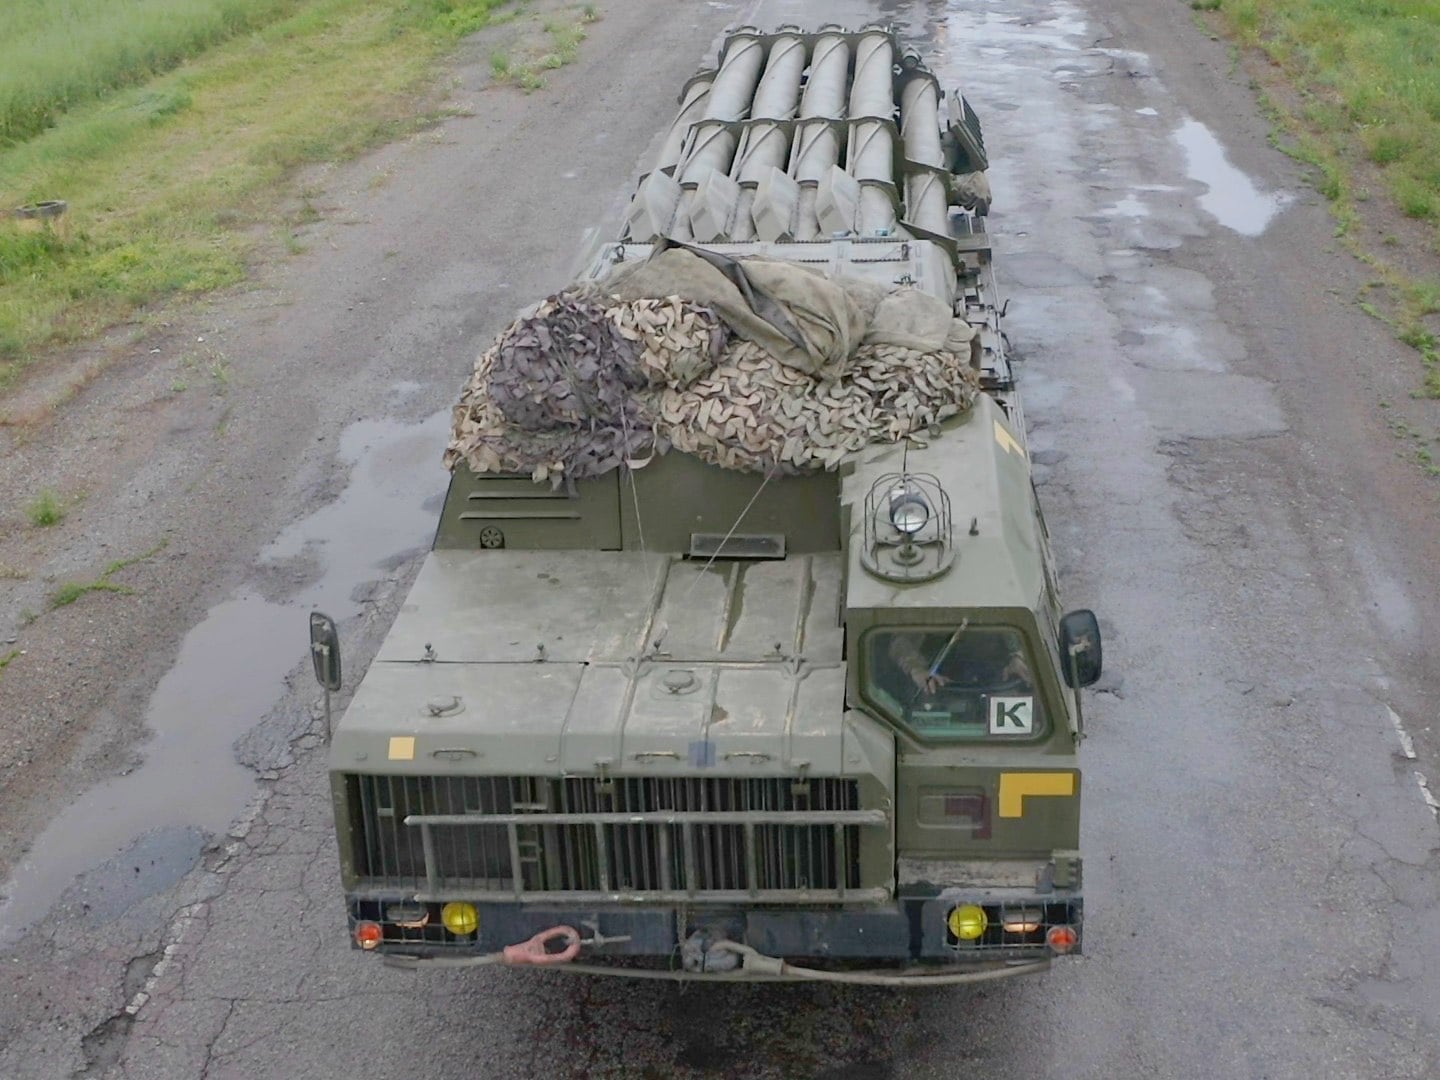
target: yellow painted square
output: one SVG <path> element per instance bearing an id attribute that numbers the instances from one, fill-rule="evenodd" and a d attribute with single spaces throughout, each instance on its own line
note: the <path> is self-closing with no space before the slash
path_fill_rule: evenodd
<path id="1" fill-rule="evenodd" d="M 389 739 L 388 754 L 388 759 L 394 761 L 401 760 L 406 761 L 415 760 L 415 736 L 394 736 Z"/>
<path id="2" fill-rule="evenodd" d="M 1075 795 L 1076 775 L 1072 772 L 1001 773 L 999 787 L 999 818 L 1018 818 L 1024 815 L 1024 800 L 1026 796 L 1051 797 L 1066 797 Z"/>
<path id="3" fill-rule="evenodd" d="M 1008 452 L 1012 452 L 1023 458 L 1025 455 L 1022 446 L 997 418 L 994 422 L 994 433 L 996 442 Z"/>

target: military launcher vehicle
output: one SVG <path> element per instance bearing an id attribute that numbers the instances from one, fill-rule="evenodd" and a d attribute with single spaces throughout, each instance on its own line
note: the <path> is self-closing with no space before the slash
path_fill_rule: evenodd
<path id="1" fill-rule="evenodd" d="M 903 985 L 974 981 L 1038 970 L 1082 946 L 1080 689 L 1099 677 L 1101 641 L 1093 614 L 1063 613 L 997 308 L 985 222 L 984 146 L 976 115 L 886 29 L 731 33 L 715 65 L 686 84 L 675 123 L 634 196 L 617 240 L 601 248 L 569 300 L 548 302 L 486 355 L 458 416 L 452 480 L 435 541 L 405 604 L 332 736 L 329 764 L 351 941 L 400 965 L 536 963 L 590 973 L 717 980 L 808 979 Z M 520 425 L 548 409 L 582 419 L 556 428 L 563 453 L 547 467 L 486 442 L 485 416 Z M 642 347 L 730 365 L 727 384 L 710 369 L 603 384 L 605 356 Z M 947 325 L 928 341 L 874 333 L 886 304 L 920 300 Z M 330 690 L 340 685 L 334 624 L 312 617 L 316 672 Z M 667 267 L 684 265 L 721 277 L 749 307 L 732 319 L 733 295 L 677 282 L 667 301 Z M 810 333 L 835 281 L 847 282 L 826 346 Z M 513 372 L 558 356 L 554 386 Z M 620 385 L 651 402 L 643 416 L 611 393 Z M 778 366 L 755 319 L 793 353 Z M 603 430 L 610 443 L 574 451 Z"/>

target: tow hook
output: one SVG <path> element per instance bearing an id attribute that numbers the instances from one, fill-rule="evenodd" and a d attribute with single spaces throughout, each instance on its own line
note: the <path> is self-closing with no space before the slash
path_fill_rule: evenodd
<path id="1" fill-rule="evenodd" d="M 403 954 L 383 954 L 382 961 L 388 967 L 414 971 L 424 967 L 470 967 L 502 964 L 508 966 L 552 966 L 570 963 L 577 957 L 582 947 L 601 948 L 608 944 L 620 944 L 631 940 L 630 935 L 604 936 L 595 928 L 590 938 L 582 938 L 577 930 L 567 925 L 558 925 L 542 931 L 522 942 L 504 947 L 501 951 L 478 956 L 457 956 L 423 957 Z M 550 952 L 551 944 L 564 941 L 564 947 Z"/>
<path id="2" fill-rule="evenodd" d="M 570 926 L 560 925 L 540 932 L 523 942 L 505 947 L 502 951 L 503 963 L 509 965 L 550 965 L 567 963 L 575 959 L 581 948 L 581 938 L 579 932 Z M 549 943 L 561 940 L 567 942 L 562 950 L 552 952 L 548 948 Z"/>

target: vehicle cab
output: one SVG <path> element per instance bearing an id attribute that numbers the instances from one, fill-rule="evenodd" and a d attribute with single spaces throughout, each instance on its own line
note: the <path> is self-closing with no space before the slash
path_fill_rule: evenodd
<path id="1" fill-rule="evenodd" d="M 843 482 L 849 521 L 845 620 L 850 708 L 887 725 L 896 737 L 896 896 L 943 909 L 920 920 L 931 947 L 963 952 L 1019 953 L 1046 940 L 1052 928 L 1065 927 L 1070 953 L 1080 949 L 1082 869 L 1079 848 L 1081 778 L 1076 753 L 1083 729 L 1078 689 L 1099 677 L 1100 633 L 1090 612 L 1061 616 L 1050 549 L 1020 431 L 997 402 L 982 397 L 971 411 L 943 426 L 932 446 L 889 447 L 866 456 Z"/>

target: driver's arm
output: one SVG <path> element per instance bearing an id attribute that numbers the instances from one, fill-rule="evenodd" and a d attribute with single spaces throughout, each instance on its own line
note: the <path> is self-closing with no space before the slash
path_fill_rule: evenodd
<path id="1" fill-rule="evenodd" d="M 926 689 L 930 677 L 927 660 L 921 651 L 919 643 L 922 638 L 919 634 L 897 632 L 893 634 L 889 648 L 889 657 L 911 680 L 917 688 Z"/>
<path id="2" fill-rule="evenodd" d="M 1010 655 L 1001 673 L 1002 681 L 1015 680 L 1023 680 L 1027 685 L 1033 682 L 1028 663 L 1022 650 L 1016 648 Z"/>

